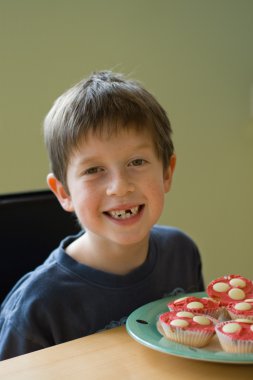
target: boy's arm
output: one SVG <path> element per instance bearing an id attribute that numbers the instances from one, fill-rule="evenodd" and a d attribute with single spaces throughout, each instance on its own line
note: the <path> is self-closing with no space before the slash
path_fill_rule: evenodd
<path id="1" fill-rule="evenodd" d="M 201 260 L 200 258 L 199 267 L 199 274 L 198 291 L 204 291 L 205 289 L 204 278 L 203 280 L 202 265 Z"/>
<path id="2" fill-rule="evenodd" d="M 41 349 L 44 348 L 38 344 L 27 339 L 21 335 L 11 323 L 7 322 L 1 322 L 0 326 L 0 360 L 4 360 L 7 359 L 24 354 Z"/>

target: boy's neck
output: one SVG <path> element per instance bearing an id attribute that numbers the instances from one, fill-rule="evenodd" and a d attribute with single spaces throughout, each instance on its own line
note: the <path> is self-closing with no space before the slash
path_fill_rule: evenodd
<path id="1" fill-rule="evenodd" d="M 86 233 L 66 247 L 66 253 L 78 262 L 99 270 L 119 275 L 126 275 L 144 263 L 147 257 L 149 240 L 149 235 L 142 241 L 133 245 L 118 245 L 110 242 L 106 242 L 96 238 L 88 233 Z"/>

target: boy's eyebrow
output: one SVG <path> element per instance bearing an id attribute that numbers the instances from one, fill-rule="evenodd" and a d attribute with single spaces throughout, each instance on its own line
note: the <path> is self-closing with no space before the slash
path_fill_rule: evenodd
<path id="1" fill-rule="evenodd" d="M 101 156 L 93 155 L 89 156 L 80 157 L 80 160 L 78 160 L 78 164 L 80 165 L 85 164 L 89 164 L 89 162 L 93 162 L 101 159 Z M 142 150 L 147 149 L 154 146 L 152 142 L 149 143 L 145 142 L 146 143 L 142 143 L 133 147 L 132 151 L 138 150 Z"/>

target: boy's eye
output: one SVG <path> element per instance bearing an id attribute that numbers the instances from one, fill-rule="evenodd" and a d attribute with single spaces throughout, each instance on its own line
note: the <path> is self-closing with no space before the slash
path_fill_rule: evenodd
<path id="1" fill-rule="evenodd" d="M 130 166 L 141 166 L 145 164 L 146 162 L 146 160 L 142 159 L 134 159 L 136 160 L 132 160 L 130 164 Z"/>
<path id="2" fill-rule="evenodd" d="M 96 174 L 100 172 L 103 171 L 103 168 L 99 167 L 92 167 L 90 168 L 86 170 L 85 170 L 84 174 L 89 174 L 87 175 Z"/>

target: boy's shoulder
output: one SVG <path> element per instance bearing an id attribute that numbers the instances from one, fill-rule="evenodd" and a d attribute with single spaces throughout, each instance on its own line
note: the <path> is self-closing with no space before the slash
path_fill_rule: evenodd
<path id="1" fill-rule="evenodd" d="M 152 229 L 151 230 L 151 236 L 160 238 L 164 240 L 170 240 L 177 241 L 188 242 L 192 244 L 195 244 L 193 240 L 190 236 L 180 229 L 176 227 L 171 226 L 159 225 L 154 225 Z"/>
<path id="2" fill-rule="evenodd" d="M 163 252 L 164 251 L 172 253 L 170 254 L 175 254 L 180 256 L 186 253 L 189 255 L 190 252 L 195 255 L 195 254 L 199 255 L 199 251 L 197 246 L 193 239 L 190 236 L 180 229 L 176 227 L 167 226 L 159 225 L 155 225 L 151 231 L 151 243 L 155 244 L 159 251 Z"/>

